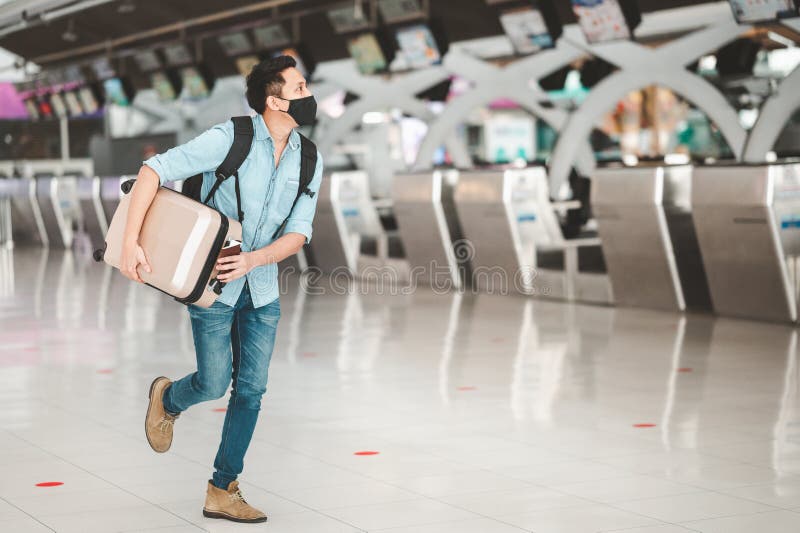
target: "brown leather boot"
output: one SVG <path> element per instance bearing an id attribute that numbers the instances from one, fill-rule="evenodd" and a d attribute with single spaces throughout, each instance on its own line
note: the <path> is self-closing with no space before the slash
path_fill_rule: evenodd
<path id="1" fill-rule="evenodd" d="M 165 390 L 172 382 L 167 378 L 162 376 L 155 379 L 151 385 L 149 393 L 149 403 L 146 416 L 145 427 L 146 436 L 149 443 L 153 450 L 159 453 L 163 453 L 169 450 L 173 439 L 173 423 L 180 415 L 174 416 L 166 412 L 163 405 L 163 395 Z"/>
<path id="2" fill-rule="evenodd" d="M 228 486 L 227 491 L 214 486 L 211 480 L 209 480 L 205 505 L 203 509 L 203 516 L 210 518 L 218 518 L 230 520 L 235 522 L 250 523 L 267 522 L 267 516 L 262 512 L 249 505 L 244 499 L 239 488 L 237 480 L 231 481 Z"/>

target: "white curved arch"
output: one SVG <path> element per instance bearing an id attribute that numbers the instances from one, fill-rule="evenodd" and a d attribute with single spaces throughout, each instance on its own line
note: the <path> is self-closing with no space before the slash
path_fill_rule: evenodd
<path id="1" fill-rule="evenodd" d="M 432 124 L 421 145 L 415 165 L 416 169 L 423 170 L 431 167 L 434 153 L 448 135 L 452 134 L 455 129 L 474 108 L 486 105 L 499 98 L 507 98 L 516 102 L 536 117 L 546 122 L 559 133 L 567 122 L 568 114 L 562 110 L 545 108 L 540 105 L 534 94 L 505 94 L 499 93 L 489 88 L 477 88 L 459 97 L 450 103 Z M 581 173 L 589 175 L 595 167 L 593 154 L 587 140 L 580 147 L 576 165 Z"/>
<path id="2" fill-rule="evenodd" d="M 578 149 L 577 144 L 572 140 L 586 138 L 591 132 L 595 123 L 617 102 L 629 92 L 655 84 L 665 86 L 690 101 L 707 114 L 720 130 L 737 158 L 742 156 L 746 139 L 746 132 L 739 122 L 738 115 L 719 91 L 711 84 L 698 76 L 676 76 L 669 70 L 658 72 L 645 72 L 629 70 L 614 73 L 593 88 L 579 110 L 571 116 L 556 144 L 550 169 L 550 180 L 551 190 L 556 191 L 567 180 Z"/>
<path id="3" fill-rule="evenodd" d="M 794 110 L 800 109 L 800 66 L 797 66 L 784 80 L 780 85 L 777 93 L 768 99 L 762 107 L 757 120 L 750 132 L 744 152 L 743 159 L 748 162 L 763 162 L 767 152 L 772 150 L 779 136 Z"/>
<path id="4" fill-rule="evenodd" d="M 414 95 L 448 78 L 450 74 L 440 66 L 393 77 L 390 81 L 381 78 L 364 76 L 356 69 L 353 60 L 327 64 L 318 74 L 328 82 L 335 84 L 350 92 L 359 96 L 359 100 L 347 106 L 344 113 L 330 123 L 323 138 L 319 139 L 318 145 L 323 156 L 348 133 L 360 124 L 364 113 L 394 107 L 408 114 L 427 121 L 433 120 L 435 116 L 421 100 L 416 99 Z M 467 148 L 453 135 L 444 140 L 455 162 L 462 164 L 470 160 Z"/>
<path id="5" fill-rule="evenodd" d="M 739 26 L 730 20 L 723 20 L 719 24 L 702 29 L 653 50 L 632 42 L 624 41 L 589 47 L 576 27 L 565 28 L 565 37 L 599 57 L 618 66 L 622 69 L 606 78 L 592 89 L 578 110 L 569 117 L 568 123 L 557 140 L 550 169 L 550 185 L 552 191 L 558 191 L 567 180 L 577 154 L 575 139 L 586 139 L 597 120 L 629 92 L 656 84 L 665 86 L 692 102 L 713 120 L 722 133 L 737 159 L 742 157 L 747 135 L 740 123 L 736 112 L 717 89 L 703 78 L 686 70 L 683 66 L 733 40 L 751 26 Z"/>
<path id="6" fill-rule="evenodd" d="M 414 167 L 421 170 L 431 168 L 434 152 L 473 109 L 500 98 L 507 98 L 516 102 L 536 117 L 542 119 L 558 132 L 563 128 L 567 121 L 568 114 L 563 110 L 546 108 L 539 103 L 546 98 L 544 92 L 529 90 L 528 81 L 539 79 L 581 57 L 583 52 L 567 43 L 560 43 L 559 47 L 518 61 L 504 68 L 499 68 L 477 58 L 452 50 L 445 59 L 445 67 L 476 83 L 474 88 L 449 102 L 441 114 L 435 118 L 422 142 Z M 594 158 L 588 141 L 583 141 L 577 165 L 581 173 L 590 174 L 595 166 Z"/>

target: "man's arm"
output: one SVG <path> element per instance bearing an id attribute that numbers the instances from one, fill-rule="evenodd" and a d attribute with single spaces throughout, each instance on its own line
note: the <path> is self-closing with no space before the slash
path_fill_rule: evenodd
<path id="1" fill-rule="evenodd" d="M 149 273 L 150 266 L 144 253 L 138 243 L 139 236 L 145 216 L 153 201 L 160 185 L 168 182 L 187 178 L 191 176 L 217 167 L 222 162 L 232 143 L 232 126 L 227 122 L 215 126 L 188 142 L 145 160 L 137 176 L 136 185 L 131 192 L 130 204 L 124 232 L 120 269 L 123 275 L 137 282 L 142 282 L 137 270 L 140 265 Z"/>
<path id="2" fill-rule="evenodd" d="M 137 176 L 136 185 L 131 192 L 131 196 L 124 233 L 120 269 L 121 273 L 130 279 L 141 283 L 143 282 L 136 269 L 141 265 L 149 273 L 151 268 L 144 252 L 138 243 L 138 237 L 146 214 L 159 188 L 159 177 L 149 166 L 142 166 Z"/>
<path id="3" fill-rule="evenodd" d="M 281 236 L 268 246 L 258 249 L 254 251 L 257 257 L 256 261 L 258 265 L 264 265 L 272 263 L 277 263 L 299 252 L 306 240 L 305 235 L 293 232 Z"/>

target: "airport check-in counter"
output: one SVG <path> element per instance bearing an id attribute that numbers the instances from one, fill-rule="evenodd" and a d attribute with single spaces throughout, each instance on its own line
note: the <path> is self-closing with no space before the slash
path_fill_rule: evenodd
<path id="1" fill-rule="evenodd" d="M 119 204 L 124 195 L 121 188 L 123 183 L 131 179 L 135 178 L 135 176 L 115 176 L 113 177 L 100 177 L 100 182 L 99 187 L 100 191 L 100 202 L 105 219 L 109 224 Z"/>
<path id="2" fill-rule="evenodd" d="M 579 206 L 578 202 L 550 202 L 546 169 L 542 167 L 530 167 L 522 169 L 491 169 L 461 172 L 455 195 L 455 201 L 465 238 L 471 243 L 474 255 L 472 259 L 473 279 L 478 289 L 495 292 L 506 290 L 554 298 L 609 303 L 610 294 L 597 238 L 564 240 L 556 210 Z M 599 254 L 601 267 L 589 269 L 584 266 Z"/>
<path id="3" fill-rule="evenodd" d="M 408 265 L 415 281 L 433 285 L 439 288 L 447 286 L 456 289 L 463 288 L 467 280 L 471 251 L 462 238 L 461 228 L 453 197 L 460 173 L 456 170 L 435 170 L 415 173 L 404 173 L 395 175 L 392 192 L 393 208 Z"/>
<path id="4" fill-rule="evenodd" d="M 0 179 L 4 179 L 11 178 L 15 175 L 15 164 L 11 161 L 0 161 Z"/>
<path id="5" fill-rule="evenodd" d="M 9 192 L 3 181 L 14 177 L 14 164 L 10 161 L 0 161 L 0 247 L 9 247 L 13 244 L 11 218 L 11 206 Z"/>
<path id="6" fill-rule="evenodd" d="M 320 188 L 314 224 L 314 236 L 309 245 L 314 265 L 326 273 L 345 271 L 352 276 L 358 276 L 366 265 L 374 262 L 363 255 L 362 251 L 376 251 L 375 259 L 379 261 L 386 249 L 386 235 L 370 195 L 368 174 L 363 171 L 339 171 L 324 176 Z"/>
<path id="7" fill-rule="evenodd" d="M 0 179 L 0 217 L 2 215 L 0 239 L 5 247 L 12 247 L 16 244 L 29 244 L 48 245 L 48 236 L 45 229 L 44 222 L 36 193 L 37 189 L 37 181 L 31 177 L 15 177 L 7 179 Z"/>
<path id="8" fill-rule="evenodd" d="M 800 163 L 776 163 L 759 165 L 721 165 L 697 167 L 694 172 L 692 199 L 695 225 L 709 284 L 714 311 L 721 315 L 777 321 L 797 321 L 797 259 L 800 254 Z"/>
<path id="9" fill-rule="evenodd" d="M 710 311 L 710 297 L 706 276 L 694 227 L 691 205 L 692 171 L 691 165 L 674 166 L 607 167 L 596 170 L 592 184 L 592 204 L 613 289 L 615 302 L 619 305 L 677 311 L 689 309 Z"/>
<path id="10" fill-rule="evenodd" d="M 74 229 L 83 224 L 83 216 L 78 197 L 78 181 L 80 177 L 91 176 L 93 172 L 92 160 L 84 159 L 74 160 L 39 160 L 21 161 L 18 166 L 23 179 L 33 179 L 35 183 L 35 198 L 38 205 L 39 214 L 44 228 L 42 242 L 52 247 L 63 248 L 71 248 L 74 236 Z"/>
<path id="11" fill-rule="evenodd" d="M 455 202 L 464 235 L 473 247 L 473 279 L 477 289 L 492 292 L 517 291 L 532 295 L 537 288 L 533 275 L 536 264 L 536 243 L 552 243 L 556 237 L 547 234 L 549 227 L 541 221 L 542 214 L 537 203 L 536 185 L 537 181 L 533 174 L 542 169 L 530 169 L 522 173 L 500 170 L 461 171 L 455 193 Z"/>
<path id="12" fill-rule="evenodd" d="M 344 268 L 353 273 L 350 269 L 354 264 L 349 255 L 348 241 L 342 214 L 334 203 L 332 196 L 333 191 L 331 175 L 324 175 L 318 193 L 318 198 L 314 221 L 313 237 L 310 244 L 314 265 L 323 272 L 330 273 L 339 268 Z"/>
<path id="13" fill-rule="evenodd" d="M 94 176 L 79 178 L 77 184 L 77 193 L 79 204 L 83 214 L 83 229 L 89 237 L 93 248 L 101 248 L 105 240 L 110 219 L 106 216 L 101 198 L 101 185 L 104 179 Z"/>

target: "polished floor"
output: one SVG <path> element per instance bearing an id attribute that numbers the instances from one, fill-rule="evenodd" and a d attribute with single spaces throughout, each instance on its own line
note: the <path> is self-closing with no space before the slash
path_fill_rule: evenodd
<path id="1" fill-rule="evenodd" d="M 241 478 L 245 498 L 271 516 L 267 524 L 245 525 L 206 519 L 200 514 L 224 415 L 225 399 L 196 405 L 180 417 L 172 450 L 161 456 L 151 451 L 142 433 L 147 390 L 155 375 L 180 377 L 193 370 L 194 356 L 186 310 L 155 291 L 128 282 L 117 273 L 74 254 L 21 249 L 0 252 L 0 531 L 5 533 L 153 531 L 167 533 L 206 531 L 453 533 L 585 533 L 608 531 L 635 533 L 795 533 L 800 531 L 800 410 L 797 330 L 789 326 L 636 310 L 566 305 L 511 296 L 437 295 L 423 289 L 409 295 L 379 295 L 361 288 L 348 294 L 308 294 L 295 288 L 282 297 L 282 320 L 259 424 Z"/>

